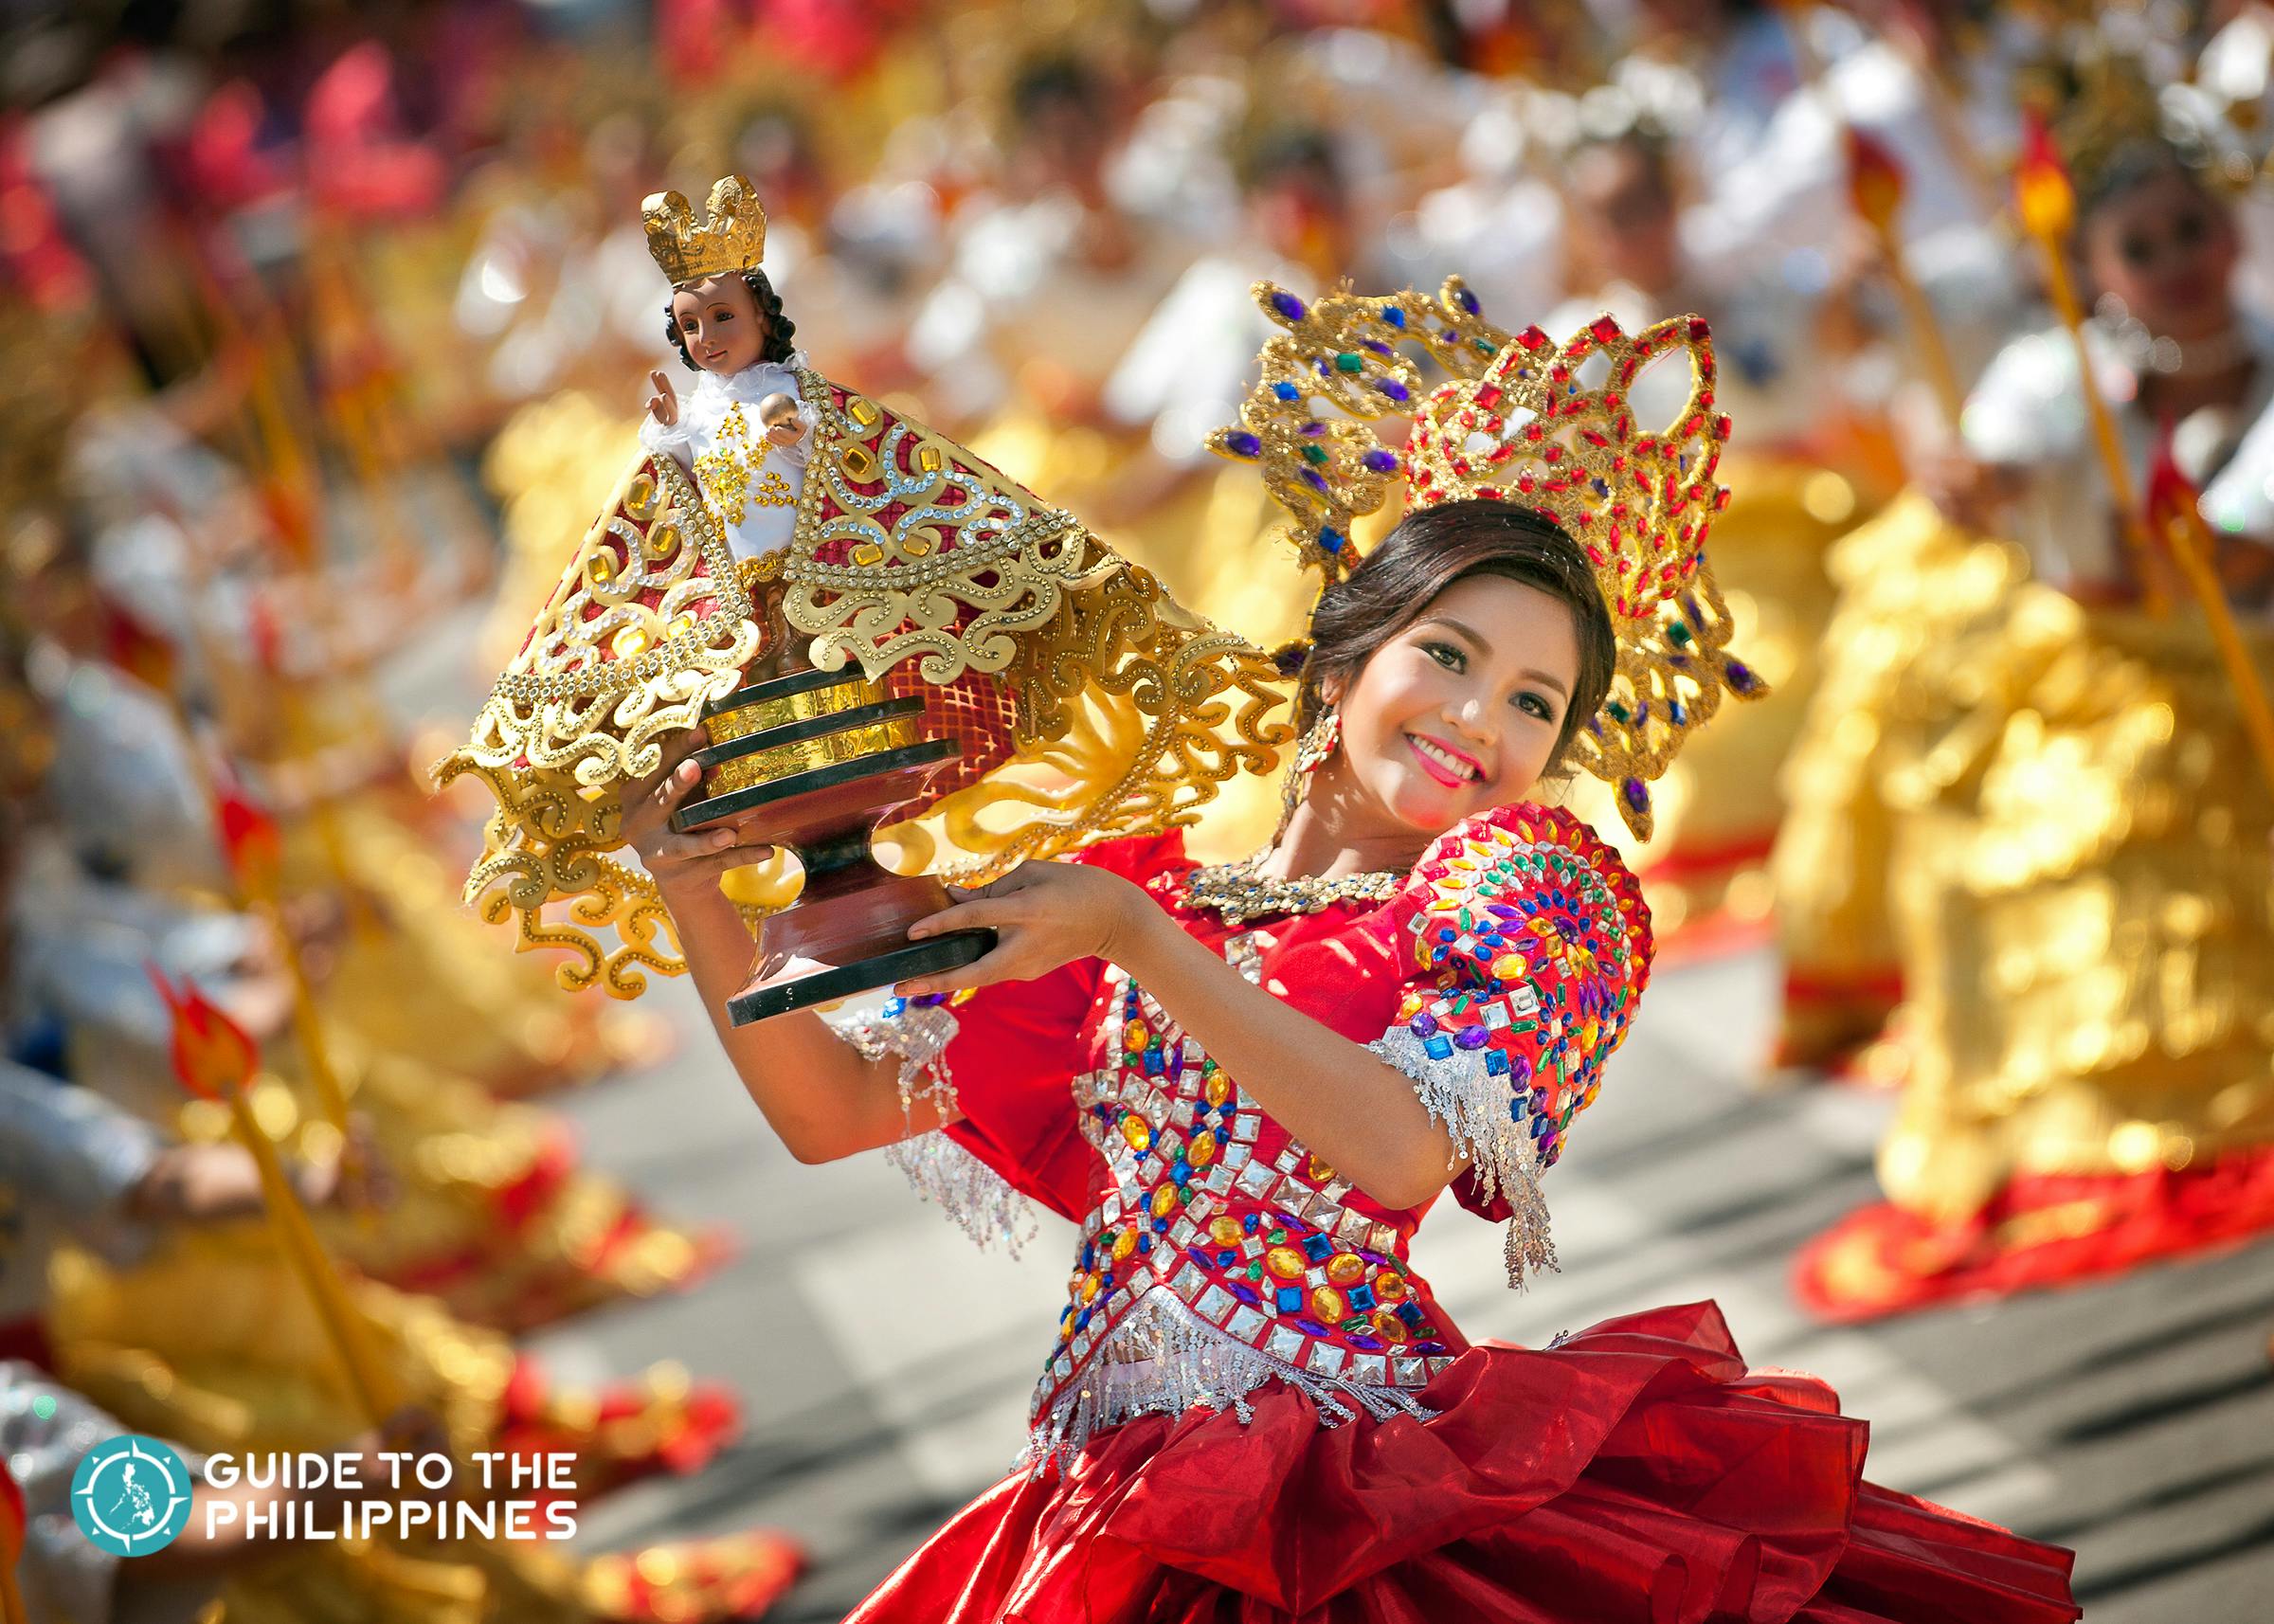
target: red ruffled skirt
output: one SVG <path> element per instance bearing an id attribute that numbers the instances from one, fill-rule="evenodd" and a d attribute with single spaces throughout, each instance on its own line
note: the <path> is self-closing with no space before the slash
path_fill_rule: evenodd
<path id="1" fill-rule="evenodd" d="M 1129 1421 L 1096 1437 L 1062 1477 L 1010 1476 L 952 1520 L 850 1616 L 849 1624 L 1694 1624 L 1796 1620 L 1806 1624 L 2054 1624 L 2079 1616 L 2068 1588 L 2072 1554 L 1861 1481 L 1867 1425 L 1837 1414 L 1835 1395 L 1815 1378 L 1745 1368 L 1716 1306 L 1707 1303 L 1613 1319 L 1547 1351 L 1482 1343 L 1461 1357 L 1421 1396 L 1438 1416 L 1321 1426 L 1311 1401 L 1281 1384 L 1253 1394 L 1254 1421 L 1202 1410 Z"/>

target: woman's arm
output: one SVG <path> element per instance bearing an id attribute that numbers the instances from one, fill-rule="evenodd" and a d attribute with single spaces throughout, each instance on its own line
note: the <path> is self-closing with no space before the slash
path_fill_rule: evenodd
<path id="1" fill-rule="evenodd" d="M 901 983 L 901 991 L 935 991 L 1038 975 L 1065 961 L 1094 954 L 1125 968 L 1274 1120 L 1370 1198 L 1394 1210 L 1418 1206 L 1441 1191 L 1462 1168 L 1447 1131 L 1434 1123 L 1409 1077 L 1361 1044 L 1342 1037 L 1263 990 L 1189 935 L 1140 888 L 1115 874 L 1069 864 L 1032 862 L 968 900 L 911 927 L 911 937 L 986 925 L 1002 933 L 998 948 L 967 967 Z"/>
<path id="2" fill-rule="evenodd" d="M 697 784 L 700 768 L 685 758 L 707 740 L 699 727 L 666 746 L 663 762 L 656 775 L 627 786 L 623 831 L 657 882 L 677 931 L 679 944 L 722 1047 L 752 1099 L 793 1155 L 803 1164 L 836 1160 L 938 1127 L 944 1119 L 938 1106 L 921 1095 L 903 1106 L 896 1057 L 865 1058 L 810 1009 L 739 1027 L 729 1020 L 725 1006 L 749 977 L 754 947 L 738 909 L 718 890 L 718 877 L 730 869 L 767 859 L 773 847 L 742 843 L 750 830 L 721 827 L 678 834 L 670 829 L 669 815 Z"/>

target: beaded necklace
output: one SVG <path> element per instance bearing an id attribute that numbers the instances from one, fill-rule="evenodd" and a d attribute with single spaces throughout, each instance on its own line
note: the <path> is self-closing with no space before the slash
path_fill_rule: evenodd
<path id="1" fill-rule="evenodd" d="M 1343 901 L 1385 901 L 1395 895 L 1411 878 L 1405 871 L 1363 873 L 1330 878 L 1301 877 L 1282 878 L 1258 876 L 1254 871 L 1269 854 L 1270 848 L 1236 862 L 1194 869 L 1185 883 L 1182 898 L 1186 908 L 1214 910 L 1226 924 L 1236 928 L 1254 918 L 1279 913 L 1314 913 Z"/>

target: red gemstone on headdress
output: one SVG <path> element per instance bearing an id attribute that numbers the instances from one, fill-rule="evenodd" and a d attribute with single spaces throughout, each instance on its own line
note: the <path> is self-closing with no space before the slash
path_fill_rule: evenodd
<path id="1" fill-rule="evenodd" d="M 1714 507 L 1717 512 L 1726 511 L 1731 499 L 1731 492 L 1725 487 L 1717 492 L 1714 500 Z"/>
<path id="2" fill-rule="evenodd" d="M 1549 369 L 1549 376 L 1552 383 L 1561 385 L 1568 382 L 1571 374 L 1568 367 L 1560 363 Z"/>
<path id="3" fill-rule="evenodd" d="M 1537 442 L 1543 439 L 1545 431 L 1536 423 L 1525 424 L 1524 431 L 1525 439 L 1528 442 Z"/>
<path id="4" fill-rule="evenodd" d="M 1532 476 L 1526 475 L 1520 478 L 1518 481 L 1518 488 L 1520 492 L 1529 495 L 1535 490 L 1537 482 Z"/>
<path id="5" fill-rule="evenodd" d="M 1537 324 L 1526 328 L 1516 339 L 1527 352 L 1537 352 L 1548 346 L 1550 341 L 1544 332 Z"/>
<path id="6" fill-rule="evenodd" d="M 1687 326 L 1688 334 L 1692 339 L 1703 341 L 1709 337 L 1710 332 L 1708 323 L 1701 317 L 1692 317 Z"/>
<path id="7" fill-rule="evenodd" d="M 1473 397 L 1477 405 L 1489 408 L 1495 405 L 1502 399 L 1503 391 L 1497 384 L 1488 382 L 1480 386 L 1476 390 Z"/>
<path id="8" fill-rule="evenodd" d="M 1480 499 L 1492 500 L 1503 500 L 1503 493 L 1499 488 L 1487 486 L 1478 488 L 1474 495 Z"/>
<path id="9" fill-rule="evenodd" d="M 1550 444 L 1542 452 L 1542 460 L 1545 462 L 1552 464 L 1561 460 L 1564 450 L 1561 446 Z"/>
<path id="10" fill-rule="evenodd" d="M 1589 331 L 1601 342 L 1608 343 L 1621 335 L 1621 330 L 1616 322 L 1610 316 L 1606 315 L 1599 317 L 1590 325 Z"/>
<path id="11" fill-rule="evenodd" d="M 1698 396 L 1698 403 L 1701 407 L 1710 407 L 1714 402 L 1714 390 L 1708 387 L 1700 389 Z"/>

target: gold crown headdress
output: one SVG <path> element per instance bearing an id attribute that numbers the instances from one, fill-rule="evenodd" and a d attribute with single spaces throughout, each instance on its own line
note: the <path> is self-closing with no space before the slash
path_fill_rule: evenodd
<path id="1" fill-rule="evenodd" d="M 1282 332 L 1262 349 L 1260 380 L 1240 409 L 1241 424 L 1215 430 L 1208 444 L 1221 456 L 1259 463 L 1270 493 L 1294 516 L 1286 531 L 1306 565 L 1332 583 L 1356 565 L 1351 521 L 1382 506 L 1392 480 L 1402 477 L 1417 508 L 1463 498 L 1500 498 L 1532 507 L 1552 518 L 1582 547 L 1596 570 L 1618 644 L 1611 694 L 1575 738 L 1576 762 L 1615 787 L 1622 816 L 1639 839 L 1653 827 L 1648 784 L 1664 773 L 1687 734 L 1715 713 L 1724 690 L 1749 699 L 1766 691 L 1757 675 L 1726 651 L 1731 621 L 1702 551 L 1712 518 L 1728 498 L 1714 478 L 1730 420 L 1715 411 L 1715 368 L 1707 324 L 1693 316 L 1669 318 L 1630 336 L 1606 314 L 1560 345 L 1536 326 L 1511 336 L 1483 320 L 1475 296 L 1451 277 L 1434 301 L 1410 290 L 1381 298 L 1338 291 L 1308 304 L 1272 282 L 1255 283 L 1256 302 Z M 1638 373 L 1662 358 L 1688 366 L 1691 385 L 1679 414 L 1662 429 L 1638 427 L 1627 396 Z M 1414 424 L 1402 453 L 1381 444 L 1372 420 L 1411 413 Z M 1407 344 L 1417 345 L 1453 378 L 1429 393 Z M 1345 416 L 1323 416 L 1321 401 Z"/>
<path id="2" fill-rule="evenodd" d="M 686 196 L 673 189 L 649 195 L 643 200 L 641 211 L 651 256 L 673 286 L 718 274 L 757 268 L 762 262 L 767 226 L 766 213 L 749 179 L 731 173 L 716 181 L 708 198 L 706 221 L 697 226 Z"/>

